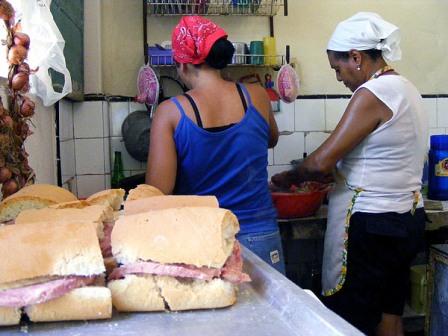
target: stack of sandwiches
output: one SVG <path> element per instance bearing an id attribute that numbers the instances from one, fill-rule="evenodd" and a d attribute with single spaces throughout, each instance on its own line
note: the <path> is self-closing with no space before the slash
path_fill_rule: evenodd
<path id="1" fill-rule="evenodd" d="M 166 196 L 154 186 L 141 185 L 130 191 L 124 206 L 124 214 L 117 215 L 124 198 L 124 189 L 111 189 L 99 192 L 84 200 L 77 200 L 75 196 L 59 187 L 44 185 L 34 185 L 34 187 L 14 197 L 9 197 L 0 204 L 0 219 L 14 221 L 16 225 L 0 226 L 0 255 L 9 257 L 0 259 L 0 325 L 18 324 L 24 314 L 32 321 L 50 321 L 100 319 L 111 318 L 112 305 L 119 311 L 144 311 L 185 310 L 226 307 L 235 303 L 239 283 L 250 281 L 249 276 L 242 272 L 242 262 L 239 245 L 235 238 L 239 228 L 238 220 L 229 210 L 220 209 L 217 199 L 211 196 Z M 105 275 L 106 267 L 109 275 L 107 288 Z"/>

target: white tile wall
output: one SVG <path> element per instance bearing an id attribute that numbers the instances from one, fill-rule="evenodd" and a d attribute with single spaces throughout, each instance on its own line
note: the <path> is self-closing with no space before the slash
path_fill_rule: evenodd
<path id="1" fill-rule="evenodd" d="M 294 131 L 295 126 L 294 121 L 295 116 L 294 113 L 295 108 L 295 104 L 293 103 L 288 104 L 281 101 L 280 104 L 280 110 L 279 112 L 275 112 L 274 115 L 279 131 Z"/>
<path id="2" fill-rule="evenodd" d="M 437 98 L 425 98 L 427 99 L 423 99 L 423 105 L 426 112 L 428 113 L 429 117 L 429 126 L 430 128 L 437 127 Z"/>
<path id="3" fill-rule="evenodd" d="M 73 107 L 74 129 L 74 138 L 101 138 L 104 136 L 103 107 L 103 101 L 89 101 L 87 102 L 78 102 L 74 103 Z"/>
<path id="4" fill-rule="evenodd" d="M 110 102 L 109 105 L 110 128 L 110 136 L 115 137 L 121 137 L 122 135 L 121 130 L 121 126 L 124 120 L 129 113 L 129 102 Z"/>
<path id="5" fill-rule="evenodd" d="M 60 155 L 62 175 L 69 176 L 75 176 L 76 174 L 76 169 L 75 152 L 74 141 L 75 140 L 71 139 L 69 140 L 61 141 L 60 144 Z"/>
<path id="6" fill-rule="evenodd" d="M 73 139 L 74 138 L 73 121 L 73 104 L 68 101 L 63 99 L 59 103 L 59 136 L 61 141 Z"/>
<path id="7" fill-rule="evenodd" d="M 321 131 L 325 130 L 325 100 L 321 99 L 298 99 L 295 103 L 295 131 Z"/>
<path id="8" fill-rule="evenodd" d="M 274 149 L 274 165 L 283 165 L 288 164 L 292 161 L 303 157 L 304 147 L 304 133 L 300 132 L 295 132 L 289 135 L 280 135 L 277 145 Z"/>
<path id="9" fill-rule="evenodd" d="M 307 132 L 305 135 L 305 152 L 308 154 L 312 153 L 315 150 L 331 135 L 329 133 L 319 132 Z"/>
<path id="10" fill-rule="evenodd" d="M 326 125 L 325 130 L 334 130 L 342 116 L 348 104 L 349 99 L 327 99 L 325 103 L 325 113 Z"/>
<path id="11" fill-rule="evenodd" d="M 105 182 L 106 178 L 104 174 L 98 175 L 81 175 L 77 176 L 77 188 L 78 198 L 86 198 L 91 195 L 101 190 L 105 190 Z"/>
<path id="12" fill-rule="evenodd" d="M 448 127 L 448 98 L 437 98 L 437 127 Z"/>
<path id="13" fill-rule="evenodd" d="M 269 149 L 268 152 L 268 165 L 273 165 L 274 161 L 273 163 L 273 151 L 274 151 L 273 149 Z"/>
<path id="14" fill-rule="evenodd" d="M 96 138 L 94 139 L 86 138 L 84 139 L 75 139 L 76 170 L 77 175 L 90 174 L 105 174 L 104 163 L 104 147 L 103 138 Z"/>

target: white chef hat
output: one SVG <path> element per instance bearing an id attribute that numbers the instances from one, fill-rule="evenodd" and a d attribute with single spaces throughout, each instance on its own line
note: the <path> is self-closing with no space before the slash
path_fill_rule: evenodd
<path id="1" fill-rule="evenodd" d="M 337 51 L 364 50 L 376 49 L 382 51 L 382 57 L 389 61 L 401 60 L 401 50 L 399 46 L 400 40 L 400 35 L 399 28 L 381 18 L 378 14 L 370 12 L 360 12 L 339 23 L 328 43 L 327 50 Z"/>

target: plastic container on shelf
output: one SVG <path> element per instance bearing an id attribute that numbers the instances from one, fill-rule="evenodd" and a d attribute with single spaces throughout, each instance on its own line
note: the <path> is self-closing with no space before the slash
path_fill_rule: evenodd
<path id="1" fill-rule="evenodd" d="M 427 265 L 415 265 L 410 268 L 410 292 L 409 305 L 416 313 L 420 314 L 424 314 L 426 310 L 427 298 Z"/>
<path id="2" fill-rule="evenodd" d="M 150 46 L 149 48 L 148 46 L 148 51 L 149 63 L 152 65 L 170 65 L 174 64 L 173 58 L 172 55 L 172 50 L 170 49 L 165 49 L 160 47 L 154 46 Z"/>
<path id="3" fill-rule="evenodd" d="M 432 135 L 430 138 L 430 149 L 428 159 L 428 198 L 436 200 L 448 200 L 448 135 Z"/>

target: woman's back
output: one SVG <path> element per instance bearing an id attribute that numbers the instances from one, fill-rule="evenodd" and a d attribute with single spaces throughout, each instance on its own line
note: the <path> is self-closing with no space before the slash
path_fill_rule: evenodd
<path id="1" fill-rule="evenodd" d="M 177 154 L 177 175 L 174 193 L 181 194 L 216 195 L 222 207 L 232 210 L 239 218 L 242 234 L 276 230 L 276 215 L 268 189 L 267 164 L 267 151 L 270 131 L 268 113 L 263 96 L 259 97 L 259 89 L 251 86 L 251 93 L 241 84 L 239 93 L 238 86 L 231 82 L 224 82 L 215 93 L 211 90 L 191 90 L 192 102 L 185 97 L 172 99 L 179 111 L 179 119 L 174 132 L 174 138 Z M 255 96 L 256 102 L 252 103 L 251 95 Z M 196 104 L 197 114 L 193 111 Z"/>

